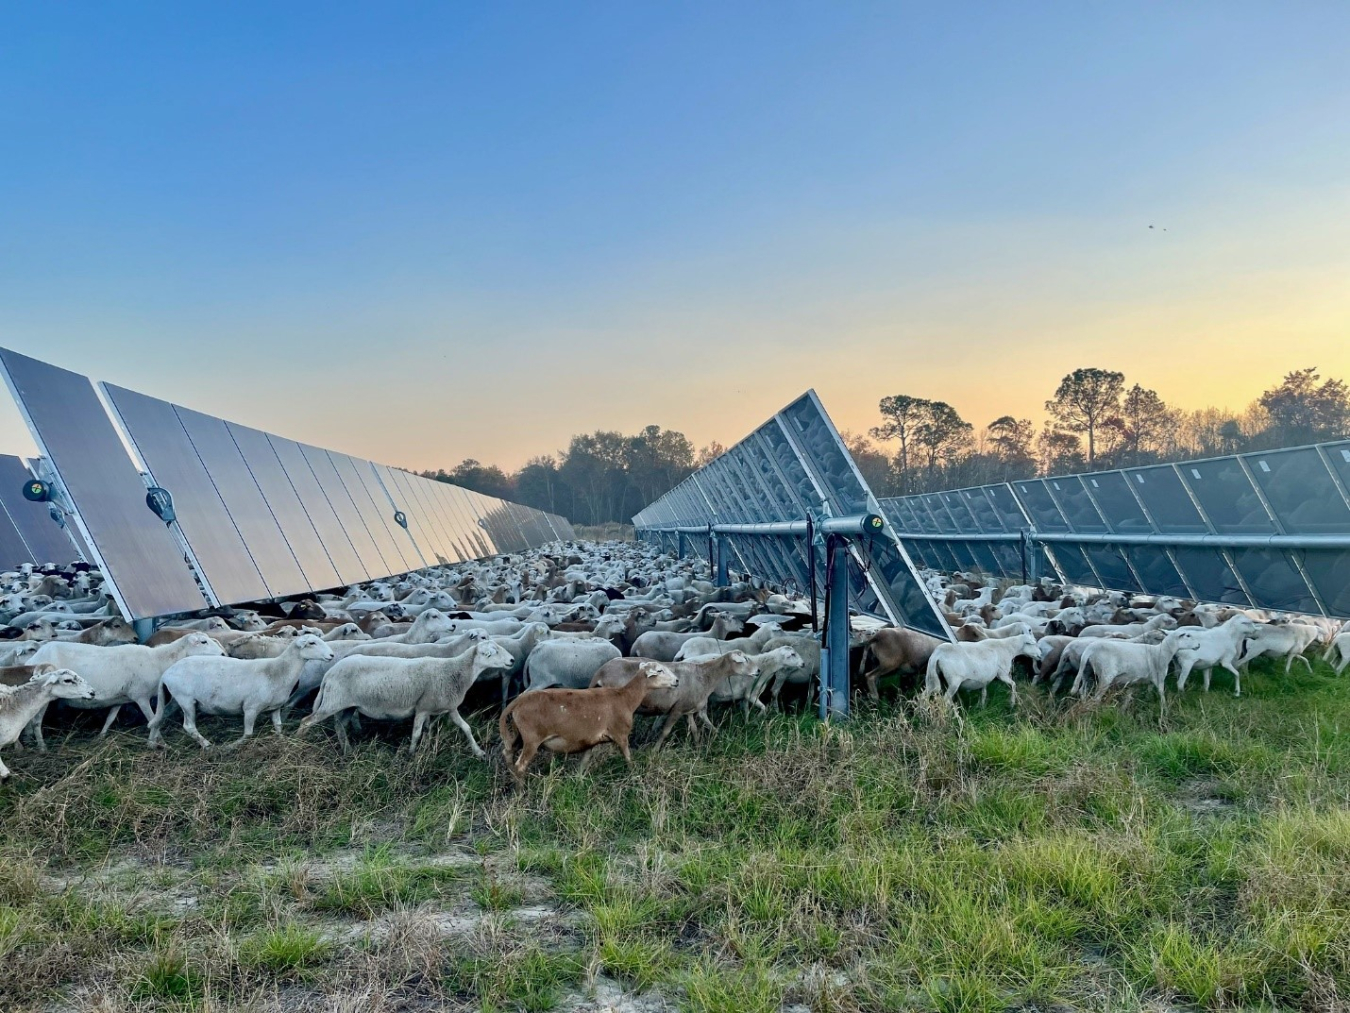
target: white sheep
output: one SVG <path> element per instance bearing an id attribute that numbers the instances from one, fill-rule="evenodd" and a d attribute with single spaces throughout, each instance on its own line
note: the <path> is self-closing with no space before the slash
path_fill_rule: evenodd
<path id="1" fill-rule="evenodd" d="M 158 688 L 161 677 L 171 666 L 188 657 L 220 657 L 225 652 L 216 641 L 205 634 L 194 633 L 157 647 L 129 644 L 104 647 L 64 642 L 48 642 L 29 658 L 28 664 L 49 664 L 78 672 L 96 691 L 91 703 L 84 700 L 71 701 L 73 706 L 89 708 L 107 707 L 109 711 L 99 736 L 106 734 L 124 704 L 135 703 L 149 722 L 155 717 L 150 703 Z M 38 715 L 34 725 L 35 738 L 39 749 L 46 749 L 40 730 L 43 713 Z"/>
<path id="2" fill-rule="evenodd" d="M 381 720 L 414 719 L 408 752 L 415 752 L 428 718 L 444 713 L 463 731 L 475 756 L 482 758 L 484 754 L 458 710 L 471 684 L 486 671 L 508 669 L 516 663 L 510 652 L 490 640 L 475 642 L 467 650 L 451 658 L 412 658 L 351 656 L 334 665 L 323 679 L 313 712 L 301 721 L 298 734 L 335 715 L 339 716 L 335 727 L 343 750 L 350 748 L 344 722 L 346 710 L 354 710 L 366 717 Z"/>
<path id="3" fill-rule="evenodd" d="M 732 703 L 738 700 L 742 702 L 742 708 L 747 714 L 752 703 L 762 712 L 766 712 L 766 707 L 759 698 L 753 695 L 754 686 L 760 685 L 784 671 L 793 671 L 801 669 L 806 664 L 800 653 L 791 646 L 784 645 L 751 657 L 758 670 L 754 673 L 742 675 L 733 674 L 713 689 L 709 702 Z M 716 655 L 710 655 L 686 660 L 703 661 Z"/>
<path id="4" fill-rule="evenodd" d="M 1240 674 L 1237 663 L 1242 654 L 1246 638 L 1254 635 L 1258 625 L 1244 615 L 1236 615 L 1215 628 L 1187 627 L 1195 633 L 1194 646 L 1187 646 L 1178 651 L 1175 659 L 1178 665 L 1177 690 L 1184 691 L 1191 670 L 1198 668 L 1203 671 L 1203 689 L 1209 691 L 1213 666 L 1219 665 L 1231 672 L 1235 680 L 1235 696 L 1240 696 Z"/>
<path id="5" fill-rule="evenodd" d="M 1302 660 L 1311 672 L 1312 666 L 1303 653 L 1319 640 L 1320 632 L 1317 628 L 1296 623 L 1259 625 L 1247 639 L 1240 660 L 1240 666 L 1245 667 L 1258 657 L 1286 658 L 1285 675 L 1290 674 L 1292 663 L 1295 658 Z"/>
<path id="6" fill-rule="evenodd" d="M 681 661 L 704 655 L 725 654 L 738 650 L 748 654 L 754 654 L 763 650 L 766 643 L 783 632 L 777 623 L 766 622 L 748 636 L 724 640 L 705 635 L 686 640 L 678 650 L 674 660 Z"/>
<path id="7" fill-rule="evenodd" d="M 973 643 L 941 643 L 930 657 L 926 672 L 924 695 L 935 694 L 940 688 L 940 679 L 946 682 L 945 696 L 950 701 L 954 700 L 958 691 L 963 688 L 980 688 L 982 707 L 987 703 L 987 688 L 995 680 L 1008 684 L 1012 707 L 1017 705 L 1016 687 L 1011 675 L 1012 662 L 1019 656 L 1035 661 L 1039 658 L 1035 637 L 1028 632 L 1015 637 L 989 639 Z"/>
<path id="8" fill-rule="evenodd" d="M 36 676 L 28 682 L 0 694 L 0 747 L 12 744 L 18 739 L 24 728 L 30 725 L 54 699 L 79 700 L 92 700 L 96 694 L 94 688 L 78 674 L 68 669 L 55 669 Z M 12 773 L 0 760 L 0 779 L 7 779 Z"/>
<path id="9" fill-rule="evenodd" d="M 1336 655 L 1337 659 L 1334 665 L 1334 669 L 1338 675 L 1344 672 L 1346 666 L 1350 664 L 1350 633 L 1339 633 L 1332 640 L 1323 656 L 1323 660 L 1329 662 L 1332 656 Z"/>
<path id="10" fill-rule="evenodd" d="M 1192 626 L 1168 633 L 1159 645 L 1102 638 L 1089 645 L 1082 658 L 1078 684 L 1085 695 L 1087 674 L 1095 676 L 1097 688 L 1093 698 L 1100 701 L 1112 686 L 1144 682 L 1152 682 L 1159 696 L 1160 709 L 1165 708 L 1165 680 L 1172 661 L 1180 649 L 1192 649 L 1199 646 L 1201 630 Z"/>
<path id="11" fill-rule="evenodd" d="M 551 686 L 580 689 L 589 686 L 592 676 L 608 661 L 622 656 L 622 652 L 607 640 L 555 638 L 539 643 L 525 661 L 526 693 Z"/>
<path id="12" fill-rule="evenodd" d="M 159 706 L 150 725 L 150 746 L 163 747 L 161 728 L 167 716 L 170 701 L 183 709 L 183 729 L 204 749 L 212 745 L 196 728 L 196 713 L 198 708 L 208 715 L 243 715 L 244 731 L 235 746 L 251 737 L 259 714 L 271 712 L 274 731 L 281 733 L 282 710 L 294 689 L 307 662 L 332 660 L 332 647 L 317 636 L 306 634 L 291 641 L 286 650 L 278 657 L 248 660 L 223 657 L 189 657 L 177 662 L 164 673 L 159 685 Z"/>

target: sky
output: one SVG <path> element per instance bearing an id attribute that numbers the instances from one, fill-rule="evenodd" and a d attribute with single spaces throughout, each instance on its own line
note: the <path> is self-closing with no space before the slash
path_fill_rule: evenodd
<path id="1" fill-rule="evenodd" d="M 875 426 L 879 398 L 898 392 L 948 401 L 978 427 L 1005 413 L 1036 418 L 1062 375 L 1081 365 L 1118 369 L 1182 407 L 1243 406 L 1294 367 L 1350 377 L 1350 3 L 740 3 L 0 4 L 0 344 L 115 383 L 302 440 L 407 467 L 450 467 L 467 456 L 513 468 L 585 431 L 659 425 L 729 445 L 811 386 L 843 430 Z M 33 446 L 7 397 L 0 400 L 0 453 Z"/>

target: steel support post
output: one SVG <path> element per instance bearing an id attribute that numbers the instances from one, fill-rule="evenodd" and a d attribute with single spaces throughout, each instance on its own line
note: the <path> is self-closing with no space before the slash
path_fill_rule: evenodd
<path id="1" fill-rule="evenodd" d="M 827 609 L 821 665 L 821 717 L 847 718 L 849 713 L 849 650 L 850 630 L 848 608 L 848 572 L 849 558 L 846 539 L 831 535 L 827 541 Z"/>
<path id="2" fill-rule="evenodd" d="M 729 546 L 727 538 L 717 534 L 714 538 L 715 550 L 715 568 L 716 572 L 715 585 L 719 587 L 726 587 L 730 585 L 728 564 Z"/>

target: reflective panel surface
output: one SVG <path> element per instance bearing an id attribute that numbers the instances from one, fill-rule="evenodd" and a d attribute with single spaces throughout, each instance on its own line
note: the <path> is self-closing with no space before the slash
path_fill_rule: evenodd
<path id="1" fill-rule="evenodd" d="M 269 589 L 243 536 L 222 499 L 215 481 L 225 477 L 208 471 L 172 404 L 107 383 L 102 386 L 154 483 L 171 493 L 179 526 L 213 593 L 224 605 L 270 598 Z"/>
<path id="2" fill-rule="evenodd" d="M 146 506 L 144 485 L 88 378 L 8 350 L 0 350 L 0 356 L 11 388 L 43 454 L 66 491 L 113 594 L 130 619 L 202 609 L 207 605 L 187 564 L 177 538 Z"/>

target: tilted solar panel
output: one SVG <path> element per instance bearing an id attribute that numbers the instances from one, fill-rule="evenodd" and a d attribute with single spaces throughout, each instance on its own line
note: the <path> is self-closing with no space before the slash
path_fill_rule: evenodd
<path id="1" fill-rule="evenodd" d="M 309 587 L 316 590 L 336 588 L 344 584 L 319 533 L 287 471 L 283 466 L 267 432 L 227 422 L 227 428 L 257 486 L 261 489 L 286 541 L 300 568 Z"/>
<path id="2" fill-rule="evenodd" d="M 146 507 L 146 489 L 88 378 L 9 350 L 0 349 L 0 359 L 8 384 L 41 450 L 74 508 L 74 521 L 82 530 L 114 598 L 129 620 L 203 609 L 207 604 L 185 560 L 178 538 Z"/>
<path id="3" fill-rule="evenodd" d="M 220 602 L 239 602 L 269 598 L 269 588 L 215 483 L 225 477 L 212 471 L 204 464 L 172 404 L 110 384 L 101 385 L 155 485 L 171 491 L 179 527 L 210 589 Z"/>

